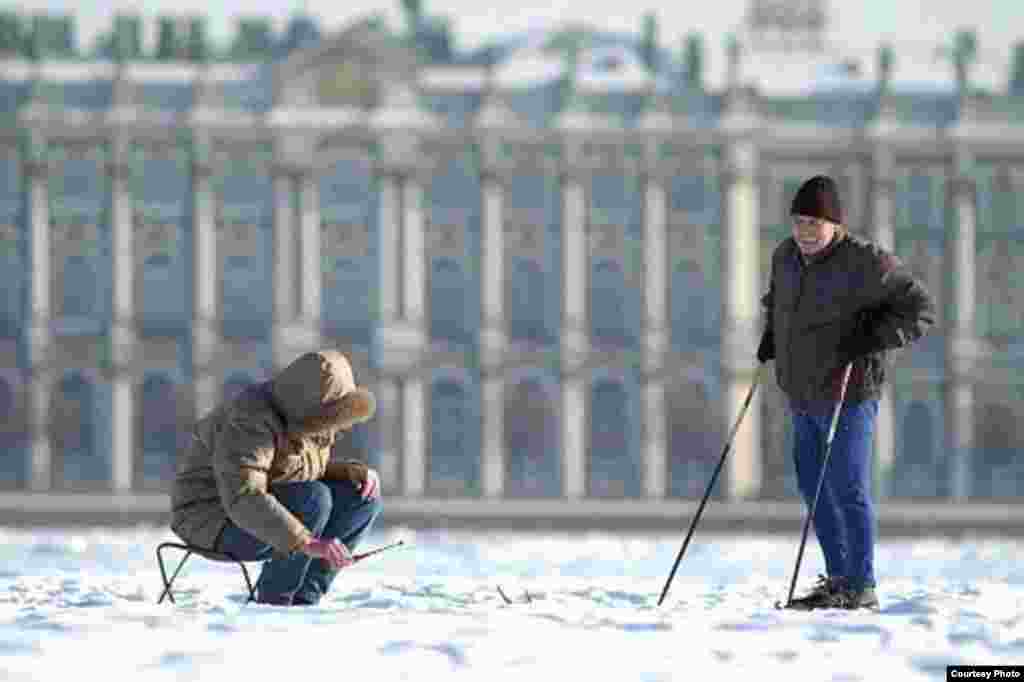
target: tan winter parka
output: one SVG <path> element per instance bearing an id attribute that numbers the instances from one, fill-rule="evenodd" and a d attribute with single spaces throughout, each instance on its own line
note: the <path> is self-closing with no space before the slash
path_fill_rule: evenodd
<path id="1" fill-rule="evenodd" d="M 272 546 L 277 556 L 285 556 L 303 546 L 311 536 L 311 532 L 268 491 L 271 484 L 326 479 L 349 479 L 358 485 L 366 477 L 366 466 L 354 461 L 330 461 L 331 449 L 338 434 L 372 418 L 376 407 L 374 396 L 367 388 L 356 385 L 349 361 L 338 351 L 318 351 L 302 355 L 269 381 L 249 387 L 234 399 L 219 406 L 195 424 L 190 445 L 179 461 L 171 493 L 172 531 L 187 543 L 212 550 L 228 520 Z"/>

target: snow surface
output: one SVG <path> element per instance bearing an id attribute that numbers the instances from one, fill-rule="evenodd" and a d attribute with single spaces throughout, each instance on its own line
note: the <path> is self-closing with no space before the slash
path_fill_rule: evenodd
<path id="1" fill-rule="evenodd" d="M 15 681 L 77 679 L 83 672 L 110 681 L 269 679 L 288 673 L 328 679 L 395 680 L 418 679 L 529 680 L 685 680 L 707 673 L 730 679 L 841 680 L 943 680 L 949 663 L 1020 663 L 1024 658 L 1024 546 L 1011 540 L 883 542 L 878 551 L 882 613 L 827 611 L 805 613 L 776 611 L 771 604 L 785 598 L 800 536 L 702 537 L 698 529 L 663 607 L 655 606 L 682 536 L 544 535 L 391 530 L 374 534 L 361 550 L 400 538 L 411 544 L 344 571 L 321 606 L 289 608 L 244 604 L 243 584 L 237 567 L 192 559 L 177 580 L 178 604 L 155 604 L 161 585 L 154 554 L 157 542 L 176 539 L 165 529 L 141 527 L 133 529 L 0 530 L 0 679 Z M 821 569 L 820 554 L 812 539 L 804 557 L 798 594 Z M 518 603 L 506 605 L 495 586 L 499 585 Z"/>

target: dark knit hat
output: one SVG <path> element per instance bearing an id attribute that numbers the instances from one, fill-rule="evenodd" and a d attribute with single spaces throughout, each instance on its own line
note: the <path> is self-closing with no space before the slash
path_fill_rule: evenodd
<path id="1" fill-rule="evenodd" d="M 822 218 L 838 224 L 843 224 L 843 213 L 838 188 L 834 180 L 827 176 L 820 175 L 807 180 L 800 188 L 793 199 L 790 211 L 791 215 L 803 215 L 816 218 Z"/>

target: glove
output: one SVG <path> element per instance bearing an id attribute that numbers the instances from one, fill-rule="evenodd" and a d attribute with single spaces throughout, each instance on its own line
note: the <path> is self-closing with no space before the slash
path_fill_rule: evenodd
<path id="1" fill-rule="evenodd" d="M 841 339 L 837 347 L 837 353 L 844 366 L 879 350 L 879 345 L 873 330 L 873 314 L 866 311 L 859 314 L 856 323 L 851 332 Z"/>
<path id="2" fill-rule="evenodd" d="M 325 560 L 333 569 L 342 569 L 352 565 L 356 562 L 349 549 L 341 541 L 336 538 L 328 540 L 316 538 L 312 538 L 303 546 L 302 551 L 307 555 Z"/>
<path id="3" fill-rule="evenodd" d="M 764 363 L 775 358 L 775 352 L 774 333 L 770 328 L 764 331 L 757 352 L 757 358 L 759 362 Z"/>
<path id="4" fill-rule="evenodd" d="M 341 462 L 335 461 L 328 464 L 325 478 L 333 480 L 346 480 L 350 482 L 357 488 L 364 499 L 373 499 L 380 496 L 380 484 L 378 472 L 363 463 L 356 460 L 346 460 Z"/>

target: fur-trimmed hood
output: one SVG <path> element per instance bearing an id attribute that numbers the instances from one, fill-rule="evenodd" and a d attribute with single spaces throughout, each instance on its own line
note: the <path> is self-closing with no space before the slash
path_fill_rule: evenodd
<path id="1" fill-rule="evenodd" d="M 376 403 L 373 394 L 365 387 L 356 385 L 350 363 L 341 352 L 330 350 L 305 353 L 291 363 L 270 381 L 270 393 L 275 406 L 287 420 L 287 428 L 290 433 L 300 436 L 327 431 L 347 430 L 356 424 L 366 422 L 375 415 Z"/>

